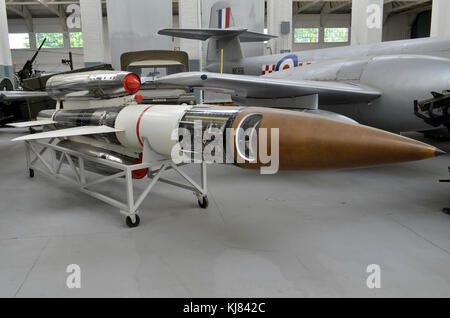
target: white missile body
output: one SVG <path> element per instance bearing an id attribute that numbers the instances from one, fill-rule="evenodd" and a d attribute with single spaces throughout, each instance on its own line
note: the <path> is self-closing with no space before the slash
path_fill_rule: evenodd
<path id="1" fill-rule="evenodd" d="M 193 106 L 165 105 L 137 105 L 135 106 L 127 106 L 117 116 L 115 127 L 121 131 L 116 134 L 118 139 L 123 146 L 135 149 L 142 149 L 143 145 L 143 139 L 147 139 L 152 149 L 156 152 L 162 155 L 170 156 L 171 152 L 177 141 L 172 139 L 172 134 L 174 130 L 178 129 L 181 120 L 186 113 Z"/>

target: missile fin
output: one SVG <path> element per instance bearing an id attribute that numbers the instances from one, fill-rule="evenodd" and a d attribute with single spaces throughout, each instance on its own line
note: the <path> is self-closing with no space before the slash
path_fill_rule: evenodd
<path id="1" fill-rule="evenodd" d="M 9 126 L 17 128 L 25 128 L 29 127 L 42 126 L 55 124 L 58 123 L 52 120 L 36 120 L 34 121 L 20 122 L 7 124 L 7 126 Z"/>
<path id="2" fill-rule="evenodd" d="M 102 125 L 104 126 L 84 126 L 65 129 L 55 130 L 40 133 L 32 134 L 20 137 L 13 139 L 13 141 L 21 141 L 32 140 L 53 138 L 64 137 L 77 136 L 97 134 L 112 133 L 120 132 L 124 130 L 122 130 Z"/>

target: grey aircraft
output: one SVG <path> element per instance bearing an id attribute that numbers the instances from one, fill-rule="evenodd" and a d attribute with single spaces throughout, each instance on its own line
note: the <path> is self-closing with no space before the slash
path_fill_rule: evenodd
<path id="1" fill-rule="evenodd" d="M 231 10 L 218 3 L 212 9 L 210 29 L 161 29 L 158 34 L 205 41 L 209 39 L 205 72 L 192 72 L 175 74 L 157 79 L 160 83 L 180 85 L 207 89 L 231 94 L 233 100 L 242 105 L 265 106 L 284 108 L 304 109 L 327 116 L 332 116 L 336 113 L 350 118 L 362 124 L 397 133 L 411 131 L 425 131 L 445 126 L 450 127 L 450 118 L 448 111 L 450 99 L 450 38 L 428 38 L 380 43 L 371 45 L 342 47 L 298 52 L 294 53 L 244 58 L 241 47 L 241 42 L 253 42 L 270 40 L 272 36 L 237 28 L 232 25 Z M 423 105 L 424 100 L 427 106 L 427 118 L 419 118 L 414 110 L 416 105 Z M 437 115 L 433 108 L 434 98 L 438 98 L 440 107 Z M 224 74 L 219 74 L 222 65 Z M 224 14 L 231 16 L 225 18 Z"/>

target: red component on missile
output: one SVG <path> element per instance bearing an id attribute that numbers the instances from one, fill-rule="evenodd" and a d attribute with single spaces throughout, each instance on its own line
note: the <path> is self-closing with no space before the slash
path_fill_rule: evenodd
<path id="1" fill-rule="evenodd" d="M 143 101 L 143 96 L 141 95 L 135 95 L 135 97 L 134 98 L 137 103 L 139 103 Z"/>
<path id="2" fill-rule="evenodd" d="M 132 171 L 132 177 L 135 179 L 142 179 L 147 175 L 148 169 L 142 169 L 138 170 Z M 134 163 L 137 164 L 141 164 L 139 163 Z"/>
<path id="3" fill-rule="evenodd" d="M 126 91 L 131 94 L 135 94 L 136 93 L 140 90 L 141 86 L 140 77 L 135 74 L 131 73 L 126 76 L 125 77 L 123 81 L 123 85 Z"/>
<path id="4" fill-rule="evenodd" d="M 148 171 L 148 169 L 138 169 L 140 170 L 136 170 L 132 171 L 132 177 L 135 179 L 142 179 L 147 175 Z M 138 160 L 136 160 L 133 164 L 137 165 L 142 163 L 142 153 L 141 153 Z"/>

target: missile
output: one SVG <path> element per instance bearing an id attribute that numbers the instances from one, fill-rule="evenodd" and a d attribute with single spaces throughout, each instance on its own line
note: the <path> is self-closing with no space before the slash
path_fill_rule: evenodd
<path id="1" fill-rule="evenodd" d="M 102 156 L 102 148 L 110 152 L 111 157 L 128 163 L 143 157 L 145 145 L 154 153 L 177 162 L 200 162 L 231 163 L 243 168 L 267 170 L 275 165 L 275 170 L 319 170 L 340 169 L 375 166 L 432 158 L 443 153 L 438 148 L 411 139 L 351 122 L 314 114 L 269 108 L 208 106 L 158 105 L 138 105 L 134 94 L 140 90 L 140 78 L 133 73 L 117 71 L 97 71 L 55 76 L 47 82 L 47 92 L 54 100 L 67 102 L 64 109 L 42 111 L 38 116 L 38 121 L 43 122 L 49 131 L 16 138 L 15 140 L 30 140 L 46 138 L 67 138 L 82 144 L 66 144 L 81 150 L 86 143 L 86 151 Z M 117 98 L 130 95 L 126 98 Z"/>
<path id="2" fill-rule="evenodd" d="M 95 99 L 93 98 L 109 99 L 136 93 L 140 90 L 141 84 L 139 76 L 133 73 L 122 71 L 105 71 L 82 72 L 55 76 L 49 79 L 46 85 L 46 90 L 49 96 L 56 100 L 79 99 Z"/>
<path id="3" fill-rule="evenodd" d="M 278 160 L 276 170 L 323 170 L 365 167 L 382 165 L 426 159 L 442 154 L 437 148 L 408 138 L 358 124 L 306 113 L 268 108 L 208 106 L 153 105 L 135 105 L 122 107 L 45 111 L 40 113 L 39 120 L 51 120 L 55 130 L 48 131 L 17 138 L 14 140 L 31 140 L 44 138 L 86 136 L 98 143 L 114 147 L 133 154 L 136 159 L 142 153 L 146 142 L 152 151 L 166 158 L 174 159 L 174 155 L 182 154 L 190 159 L 200 156 L 200 160 L 205 160 L 207 154 L 213 153 L 217 163 L 232 163 L 242 168 L 257 169 L 271 167 L 273 162 L 267 162 L 267 157 Z M 200 143 L 194 140 L 200 137 Z"/>
<path id="4" fill-rule="evenodd" d="M 40 111 L 36 122 L 18 123 L 17 127 L 43 126 L 45 131 L 13 139 L 26 141 L 27 166 L 31 177 L 35 176 L 34 169 L 73 181 L 80 186 L 81 191 L 120 209 L 121 213 L 127 215 L 126 222 L 129 227 L 136 227 L 139 223 L 138 210 L 144 200 L 158 181 L 195 192 L 200 208 L 208 208 L 206 163 L 230 164 L 249 169 L 260 169 L 262 174 L 273 174 L 281 170 L 323 170 L 365 167 L 420 160 L 434 157 L 444 153 L 437 148 L 408 138 L 365 126 L 339 118 L 302 112 L 267 108 L 245 107 L 162 105 L 138 105 L 139 95 L 134 95 L 140 88 L 140 79 L 133 74 L 125 72 L 109 73 L 85 73 L 55 76 L 50 83 L 48 92 L 64 109 Z M 126 203 L 97 191 L 92 187 L 119 178 L 125 178 Z M 180 169 L 182 164 L 201 163 L 201 181 L 200 185 Z M 143 192 L 135 200 L 132 178 L 141 179 L 147 176 L 151 179 Z M 173 169 L 185 183 L 161 176 L 168 169 Z M 74 180 L 62 173 L 61 168 L 66 161 L 74 174 Z M 48 148 L 52 150 L 51 163 L 43 157 Z M 103 176 L 86 176 L 87 169 Z M 38 161 L 46 170 L 35 165 Z M 51 139 L 47 142 L 33 140 Z"/>

